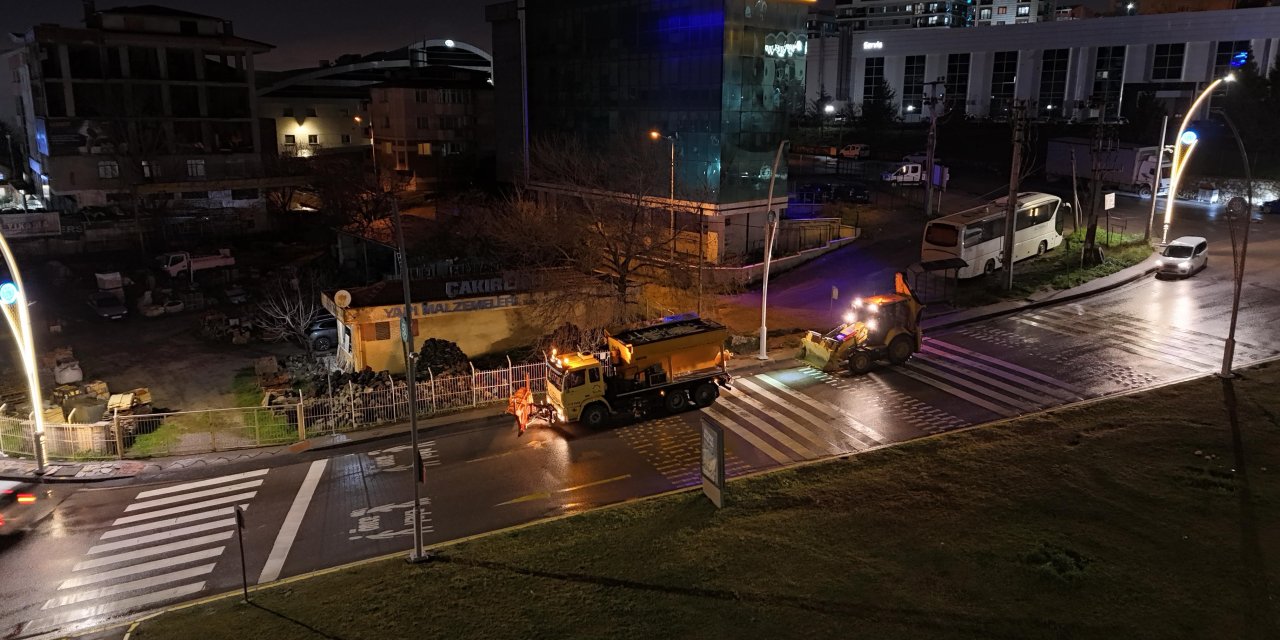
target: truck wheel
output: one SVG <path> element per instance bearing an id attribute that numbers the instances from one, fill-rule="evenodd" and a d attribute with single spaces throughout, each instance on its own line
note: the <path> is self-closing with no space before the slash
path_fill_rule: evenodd
<path id="1" fill-rule="evenodd" d="M 667 410 L 671 413 L 678 413 L 685 410 L 689 404 L 687 393 L 681 389 L 677 389 L 668 392 L 665 396 L 665 402 Z"/>
<path id="2" fill-rule="evenodd" d="M 603 426 L 607 418 L 608 413 L 605 407 L 599 403 L 594 403 L 584 408 L 580 417 L 580 422 L 586 426 L 593 429 Z"/>
<path id="3" fill-rule="evenodd" d="M 873 365 L 873 360 L 870 354 L 860 351 L 854 353 L 849 357 L 848 364 L 849 372 L 853 375 L 861 375 L 870 371 Z"/>
<path id="4" fill-rule="evenodd" d="M 1047 241 L 1041 241 L 1038 246 L 1037 251 L 1037 256 L 1041 256 L 1048 251 Z"/>
<path id="5" fill-rule="evenodd" d="M 1152 196 L 1152 189 L 1150 185 L 1143 184 L 1139 189 L 1138 193 L 1141 198 L 1148 198 Z"/>
<path id="6" fill-rule="evenodd" d="M 989 259 L 984 266 L 984 270 L 983 271 L 984 275 L 989 276 L 994 273 L 995 269 L 995 262 L 993 259 Z"/>
<path id="7" fill-rule="evenodd" d="M 716 385 L 710 382 L 706 382 L 697 387 L 694 391 L 693 396 L 693 401 L 696 406 L 701 407 L 711 406 L 718 396 L 718 391 Z"/>
<path id="8" fill-rule="evenodd" d="M 906 334 L 900 334 L 893 339 L 888 348 L 888 360 L 894 365 L 900 365 L 908 361 L 911 357 L 914 351 L 914 338 Z"/>

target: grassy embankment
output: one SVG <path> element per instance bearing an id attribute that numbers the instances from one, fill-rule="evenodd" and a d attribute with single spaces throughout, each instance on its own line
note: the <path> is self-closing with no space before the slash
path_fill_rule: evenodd
<path id="1" fill-rule="evenodd" d="M 168 614 L 142 624 L 134 639 L 218 638 L 612 638 L 1245 638 L 1278 638 L 1276 565 L 1280 546 L 1280 364 L 1254 368 L 1229 386 L 1213 378 L 907 444 L 869 454 L 731 482 L 725 510 L 716 511 L 697 493 L 685 493 L 591 513 L 445 548 L 437 562 L 409 567 L 400 559 L 376 562 L 256 592 L 252 607 L 232 598 Z"/>

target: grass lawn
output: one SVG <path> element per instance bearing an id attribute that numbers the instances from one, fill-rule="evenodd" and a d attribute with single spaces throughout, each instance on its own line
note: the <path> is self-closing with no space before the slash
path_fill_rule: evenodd
<path id="1" fill-rule="evenodd" d="M 1252 368 L 1228 387 L 1215 378 L 899 446 L 864 455 L 735 481 L 727 488 L 727 508 L 717 511 L 698 493 L 680 494 L 598 511 L 445 548 L 440 561 L 411 567 L 399 559 L 376 562 L 257 592 L 251 607 L 232 599 L 170 613 L 142 624 L 132 637 L 141 640 L 192 638 L 652 638 L 1276 638 L 1278 579 L 1273 565 L 1280 549 L 1280 364 Z M 1230 392 L 1239 411 L 1234 426 L 1225 407 Z"/>
<path id="2" fill-rule="evenodd" d="M 1122 234 L 1098 229 L 1096 242 L 1103 247 L 1104 257 L 1103 263 L 1087 268 L 1080 268 L 1080 257 L 1085 235 L 1084 230 L 1079 230 L 1065 237 L 1062 245 L 1046 254 L 1019 262 L 1014 265 L 1014 286 L 1011 292 L 1003 288 L 1003 281 L 1000 271 L 989 277 L 981 277 L 960 283 L 956 291 L 954 306 L 961 308 L 975 307 L 1011 299 L 1021 299 L 1041 290 L 1057 290 L 1068 289 L 1097 278 L 1106 276 L 1139 263 L 1152 255 L 1152 250 L 1142 238 L 1141 234 Z"/>

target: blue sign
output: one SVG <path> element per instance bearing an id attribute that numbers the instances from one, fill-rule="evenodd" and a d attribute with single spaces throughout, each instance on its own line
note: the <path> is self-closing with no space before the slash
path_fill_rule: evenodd
<path id="1" fill-rule="evenodd" d="M 1240 68 L 1249 62 L 1249 51 L 1234 52 L 1229 65 L 1233 68 Z"/>

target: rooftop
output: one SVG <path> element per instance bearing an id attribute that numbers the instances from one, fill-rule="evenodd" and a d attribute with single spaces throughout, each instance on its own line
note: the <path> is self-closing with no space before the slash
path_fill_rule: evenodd
<path id="1" fill-rule="evenodd" d="M 179 18 L 189 18 L 213 20 L 222 20 L 217 17 L 185 11 L 157 5 L 138 5 L 134 6 L 124 6 L 101 10 L 97 13 L 110 14 L 133 15 L 144 15 Z"/>

